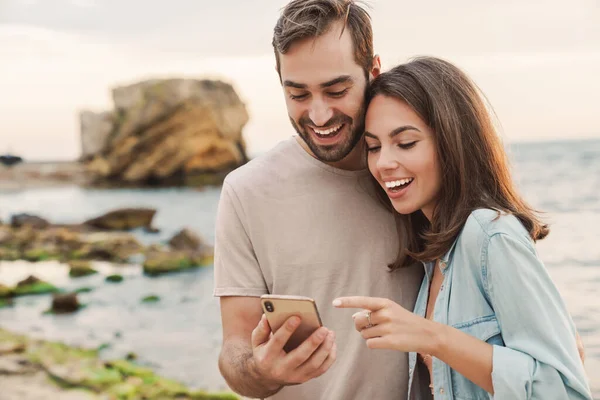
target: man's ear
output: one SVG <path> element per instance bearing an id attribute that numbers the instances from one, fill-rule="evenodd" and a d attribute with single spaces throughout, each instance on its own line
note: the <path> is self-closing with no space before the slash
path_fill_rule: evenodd
<path id="1" fill-rule="evenodd" d="M 372 78 L 376 78 L 381 72 L 381 63 L 380 56 L 376 54 L 373 58 L 370 74 Z"/>

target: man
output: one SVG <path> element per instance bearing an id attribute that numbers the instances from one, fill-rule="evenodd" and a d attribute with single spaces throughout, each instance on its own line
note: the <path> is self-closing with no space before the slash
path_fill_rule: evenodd
<path id="1" fill-rule="evenodd" d="M 215 295 L 220 297 L 223 326 L 223 344 L 219 363 L 221 372 L 232 389 L 247 397 L 281 399 L 401 399 L 406 397 L 408 376 L 406 355 L 397 352 L 369 350 L 348 321 L 349 311 L 332 309 L 331 302 L 336 296 L 358 294 L 390 298 L 411 310 L 422 278 L 422 267 L 389 271 L 387 265 L 394 260 L 399 248 L 393 217 L 377 200 L 365 164 L 365 151 L 361 142 L 365 111 L 364 96 L 368 82 L 380 73 L 380 59 L 373 54 L 372 31 L 368 13 L 350 0 L 294 0 L 286 6 L 275 28 L 273 40 L 277 69 L 285 95 L 289 117 L 299 136 L 283 142 L 266 154 L 231 173 L 224 182 L 218 213 L 215 247 Z M 286 354 L 283 346 L 299 322 L 295 318 L 272 336 L 261 309 L 259 296 L 268 293 L 310 296 L 315 299 L 325 327 L 317 331 L 298 348 Z"/>
<path id="2" fill-rule="evenodd" d="M 247 397 L 294 400 L 299 399 L 403 399 L 407 397 L 408 365 L 406 354 L 383 350 L 369 350 L 348 319 L 353 311 L 332 309 L 331 300 L 348 294 L 389 298 L 412 311 L 423 273 L 422 265 L 390 271 L 387 267 L 396 258 L 399 244 L 393 217 L 376 199 L 365 162 L 365 150 L 361 142 L 365 112 L 364 95 L 368 82 L 380 73 L 380 59 L 373 54 L 372 30 L 368 13 L 350 0 L 293 0 L 284 9 L 275 27 L 273 40 L 277 70 L 285 95 L 289 118 L 298 135 L 281 143 L 271 151 L 229 174 L 223 185 L 217 219 L 215 247 L 215 295 L 220 297 L 223 328 L 223 342 L 219 362 L 221 373 L 233 390 Z M 259 297 L 267 293 L 308 296 L 315 299 L 324 325 L 295 350 L 286 353 L 282 347 L 300 322 L 292 317 L 283 328 L 272 334 L 262 312 Z"/>

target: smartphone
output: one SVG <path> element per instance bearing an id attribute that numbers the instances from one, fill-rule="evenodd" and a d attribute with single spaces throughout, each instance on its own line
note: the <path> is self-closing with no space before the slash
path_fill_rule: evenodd
<path id="1" fill-rule="evenodd" d="M 262 307 L 272 331 L 275 332 L 292 316 L 297 316 L 301 318 L 301 323 L 292 335 L 284 347 L 284 351 L 289 352 L 297 347 L 322 325 L 322 322 L 315 302 L 311 297 L 283 295 L 263 295 L 261 298 Z"/>

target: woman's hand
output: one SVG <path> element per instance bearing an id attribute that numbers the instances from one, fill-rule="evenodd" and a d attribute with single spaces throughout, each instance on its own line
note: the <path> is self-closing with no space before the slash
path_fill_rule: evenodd
<path id="1" fill-rule="evenodd" d="M 342 297 L 333 301 L 333 306 L 340 308 L 360 308 L 364 310 L 353 315 L 356 330 L 361 333 L 368 347 L 372 349 L 391 349 L 406 352 L 416 352 L 434 354 L 442 339 L 443 325 L 439 324 L 416 315 L 389 299 L 369 297 L 353 296 L 355 297 Z"/>

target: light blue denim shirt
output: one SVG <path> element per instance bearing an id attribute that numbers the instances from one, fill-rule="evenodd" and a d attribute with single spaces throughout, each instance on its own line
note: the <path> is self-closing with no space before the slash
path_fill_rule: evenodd
<path id="1" fill-rule="evenodd" d="M 571 399 L 592 399 L 588 381 L 577 348 L 575 327 L 566 306 L 534 248 L 534 244 L 524 227 L 516 217 L 487 209 L 480 209 L 471 213 L 462 231 L 448 252 L 439 262 L 443 275 L 443 282 L 434 307 L 433 320 L 453 327 L 493 345 L 493 367 L 492 378 L 495 395 L 492 396 L 438 359 L 433 358 L 433 379 L 435 399 Z M 414 310 L 415 314 L 425 316 L 430 283 L 435 263 L 425 263 L 425 275 Z M 409 353 L 409 399 L 419 399 L 419 385 L 413 385 L 418 354 Z"/>

